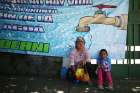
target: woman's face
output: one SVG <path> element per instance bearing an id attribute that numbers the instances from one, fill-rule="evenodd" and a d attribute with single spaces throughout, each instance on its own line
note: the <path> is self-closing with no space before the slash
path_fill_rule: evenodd
<path id="1" fill-rule="evenodd" d="M 76 48 L 79 49 L 79 50 L 84 48 L 84 43 L 82 42 L 76 42 Z"/>

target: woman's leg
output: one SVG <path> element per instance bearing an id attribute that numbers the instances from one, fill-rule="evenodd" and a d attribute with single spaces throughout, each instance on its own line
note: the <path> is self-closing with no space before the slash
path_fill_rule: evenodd
<path id="1" fill-rule="evenodd" d="M 90 77 L 90 79 L 94 78 L 92 77 L 93 71 L 92 67 L 93 68 L 91 64 L 92 63 L 87 62 L 86 64 L 86 68 L 88 73 Z"/>
<path id="2" fill-rule="evenodd" d="M 68 69 L 67 76 L 68 80 L 72 81 L 76 79 L 75 78 L 74 73 L 72 68 L 71 67 Z"/>

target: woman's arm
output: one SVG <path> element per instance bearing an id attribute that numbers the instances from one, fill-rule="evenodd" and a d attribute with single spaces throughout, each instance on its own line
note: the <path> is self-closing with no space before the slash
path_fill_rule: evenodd
<path id="1" fill-rule="evenodd" d="M 85 58 L 85 62 L 91 62 L 91 56 L 88 50 L 84 50 L 87 51 L 85 53 L 86 57 Z"/>
<path id="2" fill-rule="evenodd" d="M 74 58 L 75 54 L 74 49 L 70 54 L 69 56 L 70 66 L 72 69 L 73 70 L 75 70 L 75 65 Z"/>

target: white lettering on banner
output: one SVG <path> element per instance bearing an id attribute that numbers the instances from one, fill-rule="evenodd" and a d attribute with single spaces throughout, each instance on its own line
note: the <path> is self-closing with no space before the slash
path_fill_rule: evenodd
<path id="1" fill-rule="evenodd" d="M 38 22 L 44 22 L 53 23 L 53 19 L 51 15 L 47 15 L 49 16 L 38 16 L 37 19 Z"/>
<path id="2" fill-rule="evenodd" d="M 28 0 L 12 0 L 11 2 L 14 4 L 27 4 L 28 2 Z M 44 0 L 29 0 L 29 3 L 32 4 L 43 4 L 44 2 Z"/>
<path id="3" fill-rule="evenodd" d="M 37 19 L 36 19 L 35 15 L 24 15 L 26 14 L 22 15 L 13 14 L 5 13 L 0 13 L 0 19 L 6 19 L 13 20 L 17 20 L 30 21 L 36 21 L 37 20 L 37 22 L 42 22 L 53 23 L 53 19 L 52 15 L 44 15 L 46 16 L 42 15 L 37 16 Z"/>
<path id="4" fill-rule="evenodd" d="M 46 0 L 46 4 L 49 5 L 64 5 L 65 0 Z"/>
<path id="5" fill-rule="evenodd" d="M 91 5 L 92 4 L 92 0 L 67 0 L 69 5 Z"/>
<path id="6" fill-rule="evenodd" d="M 31 32 L 42 32 L 40 33 L 44 32 L 44 30 L 42 26 L 32 26 L 24 25 L 10 24 L 0 24 L 0 30 L 5 30 L 14 31 L 18 31 Z"/>
<path id="7" fill-rule="evenodd" d="M 66 1 L 66 0 L 29 0 L 29 2 L 26 1 L 28 0 L 12 0 L 11 2 L 15 4 L 27 4 L 27 3 L 35 5 L 35 4 L 39 5 L 40 4 L 53 5 L 63 6 L 65 1 Z M 68 2 L 68 5 L 91 5 L 92 4 L 92 0 L 67 0 L 67 2 Z M 8 0 L 6 0 L 6 1 L 7 1 Z"/>

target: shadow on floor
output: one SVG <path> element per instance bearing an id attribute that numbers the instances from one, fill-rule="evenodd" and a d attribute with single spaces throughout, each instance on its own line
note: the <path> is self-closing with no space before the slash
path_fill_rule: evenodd
<path id="1" fill-rule="evenodd" d="M 114 91 L 109 91 L 105 89 L 103 90 L 99 90 L 97 89 L 95 81 L 93 81 L 93 85 L 91 86 L 85 83 L 74 84 L 66 80 L 55 79 L 40 77 L 36 77 L 18 76 L 0 76 L 0 93 L 140 93 L 140 80 L 136 79 L 130 79 L 132 80 L 125 78 L 127 79 L 114 80 Z"/>

